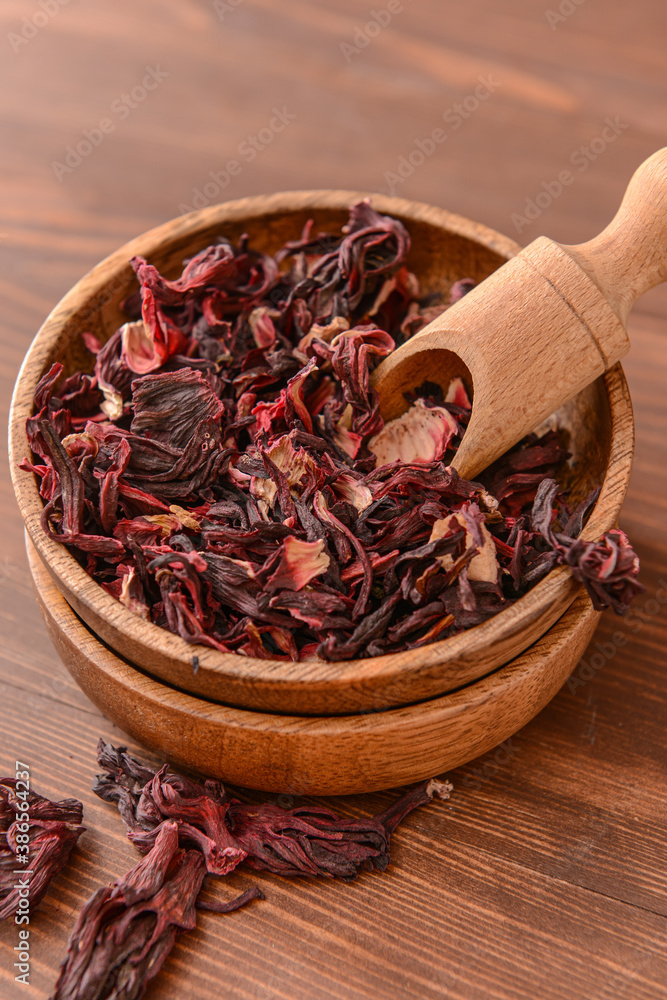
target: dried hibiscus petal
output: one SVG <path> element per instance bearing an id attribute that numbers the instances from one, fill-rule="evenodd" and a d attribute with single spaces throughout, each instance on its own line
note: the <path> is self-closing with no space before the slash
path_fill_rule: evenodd
<path id="1" fill-rule="evenodd" d="M 399 463 L 408 464 L 416 462 L 427 464 L 442 459 L 452 439 L 459 431 L 458 425 L 454 417 L 443 407 L 427 407 L 422 399 L 418 399 L 404 415 L 386 424 L 380 433 L 370 439 L 368 443 L 369 450 L 375 455 L 377 466 Z"/>
<path id="2" fill-rule="evenodd" d="M 472 483 L 462 480 L 448 464 L 471 418 L 471 400 L 460 377 L 444 386 L 426 379 L 406 394 L 407 413 L 385 424 L 372 383 L 373 368 L 400 342 L 474 286 L 469 278 L 454 282 L 449 293 L 424 295 L 406 265 L 411 240 L 403 225 L 362 202 L 352 207 L 343 232 L 313 235 L 312 224 L 273 256 L 252 249 L 244 235 L 236 245 L 223 238 L 186 261 L 181 275 L 169 280 L 142 257 L 131 261 L 141 288 L 125 302 L 128 321 L 103 344 L 90 332 L 83 339 L 95 356 L 94 374 L 65 372 L 57 363 L 40 380 L 26 428 L 33 456 L 21 466 L 36 476 L 44 503 L 43 530 L 69 547 L 104 589 L 134 612 L 196 645 L 267 659 L 353 658 L 412 648 L 474 626 L 521 597 L 559 563 L 567 564 L 597 602 L 622 611 L 637 591 L 635 555 L 613 535 L 590 548 L 577 543 L 595 496 L 570 509 L 566 492 L 553 484 L 568 456 L 556 430 L 526 438 Z"/>
<path id="3" fill-rule="evenodd" d="M 82 909 L 68 943 L 67 953 L 53 995 L 53 1000 L 82 1000 L 124 998 L 135 1000 L 142 996 L 148 982 L 158 973 L 174 944 L 178 932 L 194 929 L 196 922 L 196 902 L 206 871 L 202 855 L 196 850 L 186 851 L 179 849 L 177 823 L 164 823 L 151 850 L 124 878 L 96 891 Z"/>
<path id="4" fill-rule="evenodd" d="M 309 542 L 300 540 L 292 536 L 287 536 L 282 542 L 279 550 L 280 562 L 276 568 L 266 581 L 265 588 L 269 592 L 279 590 L 299 591 L 316 577 L 326 572 L 330 563 L 330 557 L 324 550 L 324 540 Z"/>
<path id="5" fill-rule="evenodd" d="M 174 819 L 178 821 L 179 836 L 185 841 L 197 844 L 206 862 L 206 869 L 210 874 L 224 875 L 233 870 L 245 857 L 246 853 L 229 831 L 226 820 L 229 803 L 224 794 L 211 782 L 206 788 L 179 775 L 169 774 L 166 764 L 143 790 L 137 806 L 138 816 L 152 816 L 157 814 L 163 819 Z M 135 845 L 143 849 L 152 845 L 155 836 L 142 832 L 131 831 L 128 835 Z"/>
<path id="6" fill-rule="evenodd" d="M 474 554 L 466 566 L 468 579 L 485 581 L 494 584 L 498 582 L 499 568 L 493 536 L 486 525 L 484 517 L 476 503 L 464 503 L 458 511 L 448 517 L 435 522 L 431 531 L 430 541 L 434 541 L 462 528 L 466 531 L 465 542 L 466 550 L 474 549 Z M 437 558 L 445 571 L 453 569 L 454 561 L 452 554 L 447 553 Z"/>
<path id="7" fill-rule="evenodd" d="M 384 870 L 389 862 L 389 847 L 391 834 L 400 821 L 411 811 L 435 798 L 447 799 L 453 787 L 449 783 L 431 779 L 408 790 L 384 813 L 366 820 L 341 819 L 329 809 L 308 806 L 285 809 L 271 803 L 256 805 L 232 802 L 229 814 L 235 837 L 247 852 L 247 864 L 251 867 L 284 875 L 326 876 L 353 880 L 360 870 Z"/>
<path id="8" fill-rule="evenodd" d="M 11 778 L 0 778 L 0 920 L 17 915 L 22 898 L 30 899 L 28 912 L 35 909 L 45 894 L 51 881 L 67 863 L 74 847 L 85 828 L 81 824 L 83 808 L 80 801 L 73 799 L 54 802 L 26 788 L 26 782 Z M 26 871 L 25 876 L 16 873 Z"/>
<path id="9" fill-rule="evenodd" d="M 409 812 L 435 798 L 448 799 L 452 786 L 435 778 L 412 787 L 382 813 L 366 820 L 343 819 L 325 807 L 306 806 L 284 809 L 272 803 L 246 804 L 229 797 L 219 781 L 198 782 L 168 770 L 166 764 L 156 772 L 138 762 L 124 751 L 100 740 L 97 758 L 105 773 L 97 776 L 93 790 L 106 801 L 116 802 L 130 837 L 145 856 L 125 877 L 95 892 L 82 909 L 68 943 L 67 951 L 52 1000 L 140 1000 L 149 981 L 158 973 L 173 946 L 178 933 L 195 928 L 197 909 L 227 914 L 264 895 L 256 886 L 225 902 L 199 897 L 206 873 L 225 875 L 241 861 L 256 869 L 289 876 L 321 876 L 354 879 L 359 871 L 384 870 L 389 862 L 390 839 L 397 825 Z M 217 864 L 224 855 L 228 864 Z"/>
<path id="10" fill-rule="evenodd" d="M 116 748 L 100 740 L 98 747 L 98 761 L 106 773 L 97 776 L 93 788 L 94 792 L 106 801 L 115 802 L 128 831 L 128 835 L 141 851 L 149 850 L 155 842 L 156 831 L 164 821 L 178 820 L 179 834 L 184 842 L 197 844 L 206 860 L 207 870 L 213 874 L 226 875 L 245 857 L 245 853 L 231 835 L 226 822 L 229 801 L 221 784 L 208 780 L 204 785 L 178 774 L 170 773 L 166 765 L 156 773 L 125 753 L 125 748 Z"/>
<path id="11" fill-rule="evenodd" d="M 564 535 L 557 535 L 556 549 L 560 562 L 569 567 L 573 576 L 584 584 L 596 610 L 603 610 L 610 607 L 620 615 L 627 613 L 634 597 L 646 589 L 636 578 L 639 571 L 639 560 L 632 548 L 625 533 L 619 529 L 612 529 L 596 542 L 586 542 L 580 539 L 573 540 Z"/>
<path id="12" fill-rule="evenodd" d="M 384 869 L 388 865 L 390 837 L 398 823 L 412 810 L 436 798 L 447 799 L 452 789 L 449 783 L 432 778 L 409 789 L 380 815 L 362 820 L 342 819 L 325 807 L 306 806 L 284 809 L 273 803 L 243 803 L 229 797 L 218 782 L 206 781 L 203 785 L 168 770 L 166 765 L 155 773 L 126 754 L 124 748 L 115 748 L 100 740 L 97 759 L 106 772 L 97 776 L 93 789 L 103 799 L 117 803 L 131 840 L 142 852 L 153 847 L 166 824 L 173 824 L 181 841 L 187 843 L 196 842 L 205 857 L 210 849 L 193 836 L 193 827 L 207 831 L 211 843 L 226 847 L 233 845 L 237 853 L 227 871 L 242 862 L 254 868 L 285 875 L 301 875 L 354 878 L 359 870 Z M 137 787 L 145 777 L 147 781 L 141 790 Z"/>

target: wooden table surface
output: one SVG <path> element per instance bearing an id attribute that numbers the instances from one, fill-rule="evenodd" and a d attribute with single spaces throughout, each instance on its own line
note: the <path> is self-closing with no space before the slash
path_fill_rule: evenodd
<path id="1" fill-rule="evenodd" d="M 4 411 L 24 351 L 48 311 L 81 274 L 127 239 L 193 206 L 279 189 L 341 187 L 400 193 L 475 218 L 525 243 L 543 233 L 568 243 L 590 238 L 608 221 L 635 166 L 665 142 L 665 51 L 667 7 L 653 0 L 555 0 L 552 9 L 524 0 L 447 4 L 434 0 L 370 5 L 349 0 L 144 0 L 111 4 L 101 0 L 3 0 L 1 8 L 0 115 L 2 174 L 0 189 L 0 373 Z M 202 915 L 196 931 L 182 937 L 147 997 L 332 1000 L 469 998 L 637 1000 L 667 996 L 665 661 L 667 642 L 667 292 L 664 286 L 641 300 L 628 323 L 633 347 L 626 363 L 637 419 L 637 457 L 622 522 L 641 557 L 646 593 L 625 621 L 607 614 L 571 684 L 503 749 L 452 772 L 453 798 L 412 815 L 399 830 L 389 871 L 342 884 L 232 874 L 226 890 L 261 883 L 267 899 L 229 916 Z M 123 739 L 70 680 L 49 644 L 32 592 L 18 513 L 6 474 L 0 497 L 3 529 L 0 553 L 1 682 L 0 773 L 13 773 L 15 757 L 29 762 L 35 788 L 51 797 L 78 796 L 84 803 L 87 834 L 31 922 L 31 986 L 13 983 L 15 925 L 0 928 L 0 993 L 4 999 L 48 996 L 78 909 L 95 888 L 126 871 L 137 859 L 114 812 L 90 793 L 97 738 Z M 439 127 L 448 137 L 410 175 L 396 180 L 399 164 Z M 368 814 L 392 800 L 391 792 L 339 801 L 349 813 Z M 556 180 L 564 169 L 574 178 L 559 192 Z M 384 26 L 365 30 L 373 9 Z M 87 135 L 83 157 L 68 155 Z M 224 172 L 230 159 L 241 164 L 234 177 Z"/>

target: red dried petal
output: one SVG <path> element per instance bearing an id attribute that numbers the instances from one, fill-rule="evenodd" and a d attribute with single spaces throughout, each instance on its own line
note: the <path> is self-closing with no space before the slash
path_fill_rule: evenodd
<path id="1" fill-rule="evenodd" d="M 286 589 L 292 591 L 299 591 L 316 577 L 326 573 L 330 563 L 330 556 L 324 550 L 325 544 L 323 540 L 311 542 L 302 541 L 292 536 L 287 536 L 281 544 L 280 551 L 280 561 L 277 567 L 266 582 L 265 589 L 269 592 L 273 592 L 279 589 Z"/>
<path id="2" fill-rule="evenodd" d="M 29 887 L 30 912 L 34 911 L 46 893 L 51 881 L 67 863 L 74 847 L 85 828 L 81 825 L 83 806 L 78 800 L 72 799 L 54 802 L 27 788 L 29 782 L 7 777 L 0 779 L 0 920 L 16 916 L 21 898 L 25 893 L 21 891 L 22 884 Z M 24 869 L 27 875 L 17 875 Z M 30 864 L 21 864 L 27 858 Z M 27 836 L 27 845 L 22 839 Z"/>
<path id="3" fill-rule="evenodd" d="M 372 370 L 396 341 L 448 306 L 439 295 L 420 296 L 419 284 L 405 264 L 410 240 L 401 222 L 379 215 L 364 201 L 354 206 L 342 234 L 313 234 L 311 226 L 273 257 L 251 250 L 245 236 L 235 245 L 223 238 L 185 262 L 181 276 L 169 281 L 142 257 L 132 260 L 141 288 L 122 304 L 128 320 L 103 346 L 92 333 L 84 338 L 95 355 L 95 377 L 54 366 L 42 379 L 36 393 L 36 415 L 25 424 L 35 459 L 20 464 L 38 477 L 45 531 L 78 551 L 92 576 L 128 607 L 191 642 L 262 658 L 375 656 L 416 645 L 479 623 L 523 594 L 561 560 L 570 564 L 599 602 L 625 606 L 637 588 L 615 541 L 595 550 L 574 547 L 594 498 L 570 510 L 565 494 L 548 485 L 567 457 L 555 431 L 527 438 L 484 474 L 484 483 L 465 483 L 442 459 L 457 447 L 471 415 L 470 398 L 460 377 L 444 387 L 427 379 L 407 393 L 408 413 L 385 426 L 371 382 Z M 450 302 L 470 290 L 473 283 L 465 278 L 451 286 Z"/>
<path id="4" fill-rule="evenodd" d="M 367 447 L 375 455 L 377 467 L 385 465 L 421 463 L 428 464 L 442 459 L 452 440 L 459 430 L 456 420 L 447 410 L 441 407 L 427 407 L 422 400 L 418 399 L 405 414 L 387 423 L 379 433 L 370 439 Z"/>

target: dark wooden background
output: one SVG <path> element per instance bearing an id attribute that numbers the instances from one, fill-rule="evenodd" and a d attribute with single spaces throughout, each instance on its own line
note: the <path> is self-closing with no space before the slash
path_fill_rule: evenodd
<path id="1" fill-rule="evenodd" d="M 386 1 L 319 0 L 200 0 L 71 0 L 36 30 L 24 18 L 42 10 L 35 1 L 3 0 L 0 10 L 0 329 L 3 414 L 23 353 L 47 312 L 80 275 L 130 237 L 174 216 L 233 158 L 243 167 L 211 201 L 283 189 L 326 187 L 387 190 L 387 173 L 435 128 L 445 127 L 448 140 L 396 189 L 401 195 L 436 204 L 488 224 L 525 243 L 543 233 L 568 243 L 590 238 L 608 221 L 635 166 L 665 142 L 667 6 L 655 0 L 592 0 L 540 2 L 405 0 L 388 25 L 357 52 L 341 49 Z M 626 365 L 637 416 L 637 458 L 622 521 L 642 558 L 646 593 L 629 621 L 605 617 L 585 661 L 602 645 L 599 657 L 505 748 L 452 773 L 454 796 L 411 817 L 397 834 L 389 872 L 342 885 L 233 874 L 220 893 L 261 881 L 267 899 L 229 917 L 202 916 L 196 931 L 183 937 L 148 995 L 152 1000 L 190 997 L 271 1000 L 387 1000 L 451 998 L 643 1000 L 667 996 L 665 653 L 667 645 L 667 290 L 647 294 L 629 319 L 633 348 Z M 123 739 L 70 681 L 48 642 L 32 593 L 17 510 L 6 474 L 0 496 L 0 673 L 0 773 L 12 773 L 16 756 L 30 763 L 35 788 L 55 798 L 74 794 L 84 801 L 87 834 L 31 923 L 32 986 L 13 983 L 15 926 L 0 927 L 0 992 L 5 999 L 48 996 L 77 910 L 95 888 L 125 871 L 137 860 L 116 816 L 89 792 L 97 736 Z M 511 218 L 566 168 L 575 180 L 519 233 Z M 52 167 L 106 117 L 114 127 L 70 173 Z M 276 107 L 294 118 L 250 161 L 238 146 L 268 124 Z M 443 115 L 474 92 L 483 76 L 493 93 L 455 127 L 455 109 L 443 126 Z M 367 814 L 391 800 L 389 793 L 341 801 L 350 813 Z M 147 66 L 166 77 L 139 100 Z M 602 151 L 597 141 L 609 117 L 617 133 Z M 583 171 L 578 148 L 592 143 L 593 158 Z"/>

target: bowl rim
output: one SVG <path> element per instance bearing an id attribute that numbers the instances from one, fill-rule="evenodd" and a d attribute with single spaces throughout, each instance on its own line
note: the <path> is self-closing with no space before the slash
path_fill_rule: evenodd
<path id="1" fill-rule="evenodd" d="M 156 680 L 102 644 L 67 604 L 30 543 L 27 552 L 39 602 L 48 632 L 67 669 L 93 703 L 114 723 L 144 746 L 180 766 L 243 787 L 297 794 L 328 795 L 367 793 L 427 778 L 462 765 L 500 744 L 533 719 L 558 692 L 589 644 L 600 616 L 583 590 L 562 617 L 532 646 L 493 673 L 466 686 L 420 703 L 369 714 L 327 717 L 273 714 L 241 709 L 206 700 Z"/>
<path id="2" fill-rule="evenodd" d="M 130 241 L 96 265 L 70 289 L 50 313 L 30 345 L 18 375 L 10 406 L 9 453 L 13 486 L 28 534 L 54 580 L 84 609 L 122 635 L 137 635 L 137 641 L 163 659 L 191 667 L 195 655 L 207 676 L 255 686 L 260 682 L 272 691 L 304 685 L 304 690 L 335 689 L 408 675 L 415 670 L 430 670 L 460 657 L 471 662 L 504 634 L 513 635 L 565 595 L 569 605 L 580 589 L 564 566 L 556 568 L 519 600 L 485 622 L 455 636 L 411 650 L 370 658 L 331 662 L 266 660 L 195 646 L 157 625 L 144 621 L 103 590 L 87 573 L 65 546 L 47 537 L 40 525 L 43 503 L 33 474 L 18 468 L 19 459 L 30 455 L 25 429 L 25 418 L 32 413 L 34 390 L 66 322 L 90 308 L 90 301 L 110 287 L 123 288 L 133 275 L 128 261 L 135 255 L 150 257 L 169 243 L 192 239 L 205 230 L 255 217 L 279 216 L 311 209 L 347 210 L 352 202 L 368 196 L 378 211 L 444 229 L 508 260 L 522 248 L 513 240 L 481 224 L 424 203 L 358 191 L 316 190 L 253 196 L 202 209 L 163 224 Z M 602 490 L 581 537 L 596 538 L 615 523 L 627 488 L 634 441 L 631 401 L 620 364 L 603 375 L 611 416 L 611 453 Z M 140 662 L 140 667 L 154 673 L 155 669 Z"/>

